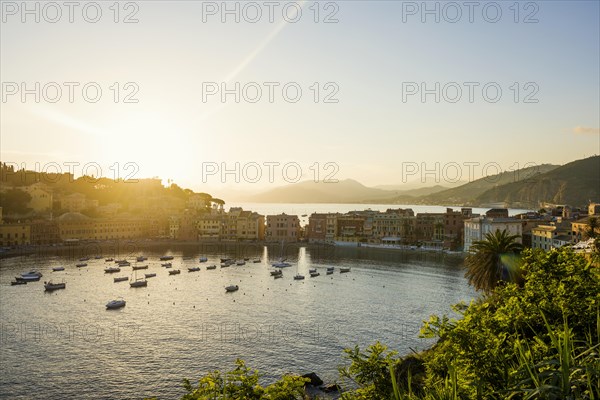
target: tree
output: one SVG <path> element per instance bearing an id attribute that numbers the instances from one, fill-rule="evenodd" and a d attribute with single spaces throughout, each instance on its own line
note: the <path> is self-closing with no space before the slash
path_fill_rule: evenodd
<path id="1" fill-rule="evenodd" d="M 0 205 L 3 209 L 5 214 L 25 214 L 32 210 L 27 207 L 28 204 L 31 199 L 31 195 L 24 191 L 17 189 L 10 189 L 5 192 L 0 194 Z"/>
<path id="2" fill-rule="evenodd" d="M 481 290 L 487 293 L 493 291 L 500 281 L 513 280 L 517 278 L 514 255 L 520 253 L 523 247 L 521 243 L 515 242 L 519 235 L 509 235 L 506 230 L 501 231 L 497 230 L 493 233 L 487 233 L 485 240 L 474 242 L 470 249 L 470 253 L 465 260 L 465 266 L 467 269 L 465 276 L 471 285 L 477 290 Z"/>
<path id="3" fill-rule="evenodd" d="M 600 229 L 600 222 L 597 217 L 589 217 L 588 220 L 587 224 L 587 228 L 585 230 L 585 236 L 588 238 L 596 238 Z"/>

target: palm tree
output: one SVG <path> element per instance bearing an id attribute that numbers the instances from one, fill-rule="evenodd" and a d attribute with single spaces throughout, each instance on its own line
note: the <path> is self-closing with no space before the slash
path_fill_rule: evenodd
<path id="1" fill-rule="evenodd" d="M 485 240 L 474 242 L 470 249 L 470 253 L 465 260 L 465 266 L 467 269 L 465 276 L 471 285 L 477 290 L 481 290 L 487 293 L 491 292 L 498 284 L 501 280 L 516 280 L 516 264 L 515 260 L 510 258 L 519 253 L 523 247 L 521 243 L 515 242 L 519 235 L 509 235 L 506 230 L 501 231 L 497 230 L 493 233 L 487 233 Z M 507 261 L 502 259 L 507 257 Z"/>

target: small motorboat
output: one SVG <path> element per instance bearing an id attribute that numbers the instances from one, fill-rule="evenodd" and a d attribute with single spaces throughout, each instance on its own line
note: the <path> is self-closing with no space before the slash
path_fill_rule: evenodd
<path id="1" fill-rule="evenodd" d="M 114 273 L 119 272 L 122 270 L 118 267 L 108 267 L 110 268 L 105 268 L 104 271 L 106 273 Z"/>
<path id="2" fill-rule="evenodd" d="M 204 257 L 200 257 L 199 260 L 200 263 L 203 263 L 208 261 L 208 258 Z"/>
<path id="3" fill-rule="evenodd" d="M 172 256 L 161 256 L 160 259 L 161 261 L 165 261 L 172 260 L 175 258 Z"/>
<path id="4" fill-rule="evenodd" d="M 293 279 L 296 280 L 303 280 L 305 279 L 304 275 L 302 275 L 298 273 L 298 274 L 295 275 Z"/>
<path id="5" fill-rule="evenodd" d="M 329 268 L 326 272 L 327 275 L 330 275 L 334 273 L 334 270 L 329 270 Z"/>
<path id="6" fill-rule="evenodd" d="M 30 282 L 35 281 L 39 281 L 42 276 L 42 274 L 36 271 L 31 271 L 27 273 L 22 273 L 20 277 L 16 277 L 15 280 L 18 281 Z"/>
<path id="7" fill-rule="evenodd" d="M 132 265 L 131 264 L 131 263 L 125 260 L 123 260 L 118 263 L 118 264 L 120 267 L 124 267 Z"/>
<path id="8" fill-rule="evenodd" d="M 350 272 L 351 268 L 349 267 L 340 267 L 340 273 L 345 273 Z"/>
<path id="9" fill-rule="evenodd" d="M 136 259 L 137 262 L 142 262 L 148 259 L 147 258 L 147 257 L 142 256 L 138 256 Z"/>
<path id="10" fill-rule="evenodd" d="M 229 258 L 220 258 L 220 262 L 223 263 L 227 263 L 225 262 L 233 261 Z"/>
<path id="11" fill-rule="evenodd" d="M 222 268 L 230 267 L 231 264 L 229 263 L 221 263 L 220 266 Z"/>
<path id="12" fill-rule="evenodd" d="M 84 261 L 88 261 L 89 259 L 89 257 L 83 257 L 78 260 L 83 262 Z"/>
<path id="13" fill-rule="evenodd" d="M 209 265 L 211 266 L 207 266 L 206 269 L 209 270 L 214 270 L 218 267 L 215 265 Z"/>
<path id="14" fill-rule="evenodd" d="M 80 268 L 85 267 L 87 267 L 88 264 L 86 263 L 80 263 L 76 264 L 76 267 Z"/>
<path id="15" fill-rule="evenodd" d="M 245 265 L 245 261 L 241 260 L 242 261 L 238 261 L 237 260 L 236 265 L 241 266 Z"/>
<path id="16" fill-rule="evenodd" d="M 225 288 L 226 292 L 233 292 L 239 290 L 239 286 L 237 285 L 231 285 L 226 287 Z"/>
<path id="17" fill-rule="evenodd" d="M 161 266 L 164 267 L 168 268 L 172 267 L 172 263 L 162 263 Z"/>
<path id="18" fill-rule="evenodd" d="M 273 276 L 282 275 L 283 271 L 281 270 L 272 270 L 274 271 L 270 271 L 270 275 Z"/>
<path id="19" fill-rule="evenodd" d="M 115 283 L 118 282 L 126 281 L 130 278 L 126 277 L 115 277 L 114 280 Z"/>
<path id="20" fill-rule="evenodd" d="M 114 262 L 118 264 L 121 263 L 125 263 L 129 262 L 125 259 L 120 259 L 122 260 L 114 260 Z"/>
<path id="21" fill-rule="evenodd" d="M 320 276 L 320 273 L 315 271 L 316 272 L 311 272 L 310 275 L 311 277 L 315 277 Z"/>
<path id="22" fill-rule="evenodd" d="M 114 260 L 114 258 L 107 258 L 106 257 L 105 262 L 113 262 Z"/>
<path id="23" fill-rule="evenodd" d="M 148 269 L 148 265 L 134 265 L 132 268 L 132 270 L 137 270 Z"/>
<path id="24" fill-rule="evenodd" d="M 318 271 L 317 270 L 316 268 L 311 268 L 310 270 L 309 268 L 309 273 L 313 273 Z"/>
<path id="25" fill-rule="evenodd" d="M 65 282 L 59 283 L 53 283 L 50 281 L 46 282 L 44 282 L 44 286 L 46 291 L 51 291 L 59 289 L 64 289 L 66 288 L 66 284 Z"/>
<path id="26" fill-rule="evenodd" d="M 124 307 L 126 305 L 126 301 L 124 299 L 120 298 L 120 299 L 110 301 L 106 304 L 106 308 L 109 309 L 116 309 Z"/>
<path id="27" fill-rule="evenodd" d="M 146 278 L 156 277 L 157 274 L 155 273 L 146 273 L 145 275 L 145 279 Z"/>
<path id="28" fill-rule="evenodd" d="M 14 280 L 16 281 L 11 281 L 11 285 L 22 285 L 27 284 L 27 281 L 23 280 Z"/>
<path id="29" fill-rule="evenodd" d="M 65 267 L 61 267 L 63 266 L 59 267 L 54 267 L 53 266 L 52 271 L 56 272 L 59 271 L 64 271 L 65 269 Z"/>
<path id="30" fill-rule="evenodd" d="M 173 275 L 180 274 L 181 272 L 181 271 L 177 269 L 178 270 L 173 270 L 169 271 L 169 275 Z"/>
<path id="31" fill-rule="evenodd" d="M 196 272 L 200 271 L 200 267 L 190 267 L 189 269 L 188 267 L 188 272 Z"/>
<path id="32" fill-rule="evenodd" d="M 290 267 L 291 265 L 292 264 L 282 261 L 274 263 L 273 262 L 272 266 L 277 268 L 281 268 Z"/>

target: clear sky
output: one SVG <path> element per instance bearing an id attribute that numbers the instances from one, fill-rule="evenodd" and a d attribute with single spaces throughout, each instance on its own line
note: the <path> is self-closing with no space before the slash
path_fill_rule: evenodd
<path id="1" fill-rule="evenodd" d="M 240 12 L 223 15 L 223 2 L 175 1 L 120 2 L 118 16 L 112 1 L 98 3 L 102 14 L 97 23 L 95 5 L 79 2 L 69 23 L 69 9 L 58 2 L 59 10 L 29 1 L 30 10 L 39 7 L 38 23 L 35 14 L 24 14 L 21 2 L 2 2 L 0 57 L 2 89 L 1 118 L 1 160 L 25 164 L 32 170 L 38 161 L 42 168 L 50 162 L 80 162 L 76 175 L 85 163 L 99 163 L 105 176 L 115 176 L 114 163 L 119 163 L 120 177 L 135 172 L 135 177 L 159 176 L 195 190 L 208 191 L 223 187 L 260 189 L 283 182 L 281 165 L 293 162 L 302 169 L 302 179 L 314 179 L 317 162 L 321 181 L 329 171 L 338 179 L 353 178 L 369 186 L 401 183 L 408 164 L 434 169 L 436 164 L 497 163 L 504 170 L 529 163 L 563 163 L 600 153 L 600 58 L 599 1 L 581 1 L 497 2 L 477 2 L 472 10 L 460 2 L 427 2 L 427 7 L 439 10 L 439 16 L 424 13 L 422 2 L 380 1 L 293 2 L 251 3 L 228 1 L 227 6 Z M 232 169 L 240 162 L 240 184 L 236 184 L 234 175 L 207 174 L 223 167 Z M 239 82 L 239 104 L 232 93 L 221 99 L 221 84 L 234 91 Z M 35 83 L 40 82 L 40 102 L 31 93 L 21 97 L 23 88 L 35 91 Z M 269 164 L 273 163 L 275 183 L 268 182 Z M 96 86 L 103 91 L 98 102 L 92 103 Z M 69 102 L 69 87 L 63 82 L 73 82 L 73 103 Z M 295 169 L 288 169 L 287 181 L 294 181 Z M 256 165 L 261 166 L 262 177 L 256 182 Z M 303 91 L 297 102 L 292 102 L 298 87 Z M 497 102 L 492 102 L 498 87 L 503 91 Z M 128 161 L 137 165 L 136 170 L 123 168 Z M 56 103 L 56 87 L 55 81 L 63 93 Z M 258 86 L 263 96 L 253 104 Z M 467 179 L 468 167 L 461 169 L 462 179 Z M 123 102 L 128 93 L 137 103 Z M 440 102 L 434 101 L 438 81 Z M 434 89 L 422 99 L 423 88 Z M 138 23 L 123 23 L 127 15 Z M 87 98 L 81 88 L 89 82 Z M 473 88 L 473 102 L 469 101 L 469 87 Z M 269 102 L 269 88 L 273 89 L 273 102 Z M 302 6 L 301 17 L 293 12 Z M 457 87 L 463 95 L 456 101 Z M 113 97 L 119 87 L 118 103 Z M 404 178 L 414 180 L 420 173 Z M 287 20 L 281 16 L 286 6 Z M 281 87 L 287 86 L 287 99 Z M 325 168 L 325 162 L 338 166 Z"/>

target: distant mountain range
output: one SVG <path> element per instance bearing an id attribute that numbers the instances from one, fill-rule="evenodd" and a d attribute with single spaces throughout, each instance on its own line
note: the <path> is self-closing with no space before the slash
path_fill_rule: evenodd
<path id="1" fill-rule="evenodd" d="M 255 195 L 243 197 L 243 201 L 256 202 L 289 203 L 357 203 L 455 205 L 485 206 L 502 205 L 510 207 L 537 208 L 543 202 L 558 204 L 585 205 L 590 201 L 600 201 L 600 156 L 595 156 L 559 166 L 547 164 L 526 168 L 516 171 L 509 171 L 479 179 L 451 188 L 440 185 L 402 190 L 402 185 L 386 185 L 378 187 L 368 187 L 352 179 L 343 180 L 336 183 L 318 183 L 307 181 L 280 187 Z"/>

